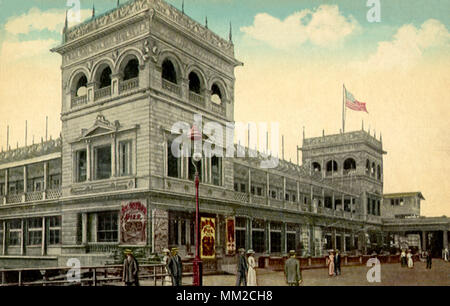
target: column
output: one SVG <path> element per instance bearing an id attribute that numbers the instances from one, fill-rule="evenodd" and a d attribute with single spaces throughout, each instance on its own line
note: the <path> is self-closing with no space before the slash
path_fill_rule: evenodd
<path id="1" fill-rule="evenodd" d="M 22 219 L 21 222 L 21 255 L 23 256 L 25 253 L 25 238 L 24 240 L 25 236 L 24 230 L 25 228 L 24 223 L 24 219 Z"/>
<path id="2" fill-rule="evenodd" d="M 443 230 L 443 248 L 448 248 L 448 230 Z"/>
<path id="3" fill-rule="evenodd" d="M 427 233 L 426 231 L 422 231 L 422 242 L 421 246 L 423 250 L 426 250 L 427 248 Z"/>
<path id="4" fill-rule="evenodd" d="M 335 198 L 335 194 L 333 191 L 332 196 L 332 209 L 335 210 L 336 210 Z"/>
<path id="5" fill-rule="evenodd" d="M 112 140 L 111 147 L 111 177 L 116 177 L 116 135 L 114 134 L 112 135 L 111 136 Z"/>
<path id="6" fill-rule="evenodd" d="M 284 208 L 286 208 L 286 177 L 283 177 L 283 198 Z"/>
<path id="7" fill-rule="evenodd" d="M 87 245 L 88 227 L 88 217 L 87 213 L 82 213 L 82 245 Z"/>
<path id="8" fill-rule="evenodd" d="M 314 211 L 314 194 L 313 185 L 311 185 L 310 188 L 310 211 L 314 212 L 318 212 L 316 211 Z"/>
<path id="9" fill-rule="evenodd" d="M 2 225 L 1 225 L 3 230 L 2 233 L 3 238 L 2 241 L 2 254 L 5 255 L 6 255 L 6 221 L 2 221 Z"/>
<path id="10" fill-rule="evenodd" d="M 3 204 L 6 204 L 7 203 L 7 199 L 9 187 L 8 185 L 9 185 L 8 179 L 9 177 L 9 169 L 5 169 L 5 186 L 4 195 L 5 195 L 3 199 Z"/>
<path id="11" fill-rule="evenodd" d="M 120 93 L 120 83 L 123 77 L 123 75 L 122 73 L 118 73 L 116 74 L 112 74 L 111 77 L 111 93 L 112 97 L 118 96 Z"/>
<path id="12" fill-rule="evenodd" d="M 300 210 L 301 210 L 300 204 L 301 206 L 300 193 L 300 183 L 301 182 L 297 181 L 297 197 L 296 195 L 297 201 L 297 209 Z"/>
<path id="13" fill-rule="evenodd" d="M 92 166 L 91 159 L 91 146 L 90 141 L 86 141 L 86 178 L 87 181 L 91 181 L 92 180 L 91 175 L 92 171 L 91 170 L 91 164 Z"/>
<path id="14" fill-rule="evenodd" d="M 22 202 L 26 202 L 26 194 L 28 193 L 27 178 L 27 165 L 23 166 L 23 183 L 24 187 L 23 191 L 24 193 L 22 197 Z"/>
<path id="15" fill-rule="evenodd" d="M 337 248 L 336 241 L 336 229 L 333 228 L 332 231 L 332 249 L 336 249 Z"/>
<path id="16" fill-rule="evenodd" d="M 266 254 L 270 254 L 271 252 L 271 243 L 270 238 L 271 240 L 270 229 L 270 221 L 265 220 L 265 242 Z"/>
<path id="17" fill-rule="evenodd" d="M 315 247 L 315 238 L 314 227 L 315 226 L 311 225 L 309 227 L 309 237 L 310 241 L 309 246 L 309 253 L 311 257 L 312 257 L 316 256 Z"/>
<path id="18" fill-rule="evenodd" d="M 287 247 L 287 241 L 286 237 L 287 233 L 287 223 L 285 222 L 282 223 L 281 234 L 281 250 L 282 254 L 286 254 L 288 252 Z"/>
<path id="19" fill-rule="evenodd" d="M 87 102 L 93 102 L 94 100 L 94 91 L 97 86 L 95 85 L 98 83 L 94 82 L 92 82 L 87 84 Z"/>
<path id="20" fill-rule="evenodd" d="M 344 212 L 345 210 L 345 196 L 343 193 L 341 203 L 341 208 Z"/>
<path id="21" fill-rule="evenodd" d="M 267 205 L 270 206 L 270 184 L 269 186 L 270 182 L 270 177 L 269 172 L 266 172 L 266 191 L 267 201 Z"/>
<path id="22" fill-rule="evenodd" d="M 42 227 L 41 249 L 41 254 L 43 257 L 46 253 L 46 247 L 45 249 L 46 243 L 46 219 L 44 216 L 42 219 Z"/>
<path id="23" fill-rule="evenodd" d="M 44 178 L 43 195 L 43 199 L 45 199 L 47 198 L 48 180 L 48 174 L 49 170 L 48 167 L 49 163 L 48 162 L 44 162 Z"/>
<path id="24" fill-rule="evenodd" d="M 249 217 L 247 218 L 246 219 L 246 228 L 247 226 L 246 234 L 247 232 L 246 241 L 246 247 L 245 245 L 246 250 L 252 249 L 253 248 L 252 241 L 252 219 L 253 218 Z"/>
<path id="25" fill-rule="evenodd" d="M 248 171 L 248 187 L 249 199 L 249 203 L 252 203 L 252 195 L 251 191 L 252 183 L 251 168 L 249 166 Z"/>

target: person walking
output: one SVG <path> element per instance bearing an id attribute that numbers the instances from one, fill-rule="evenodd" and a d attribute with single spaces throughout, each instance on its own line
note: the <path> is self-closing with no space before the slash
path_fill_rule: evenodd
<path id="1" fill-rule="evenodd" d="M 250 250 L 247 252 L 248 256 L 248 266 L 247 285 L 250 286 L 257 286 L 256 273 L 256 269 L 255 271 L 256 266 L 256 262 L 254 256 L 255 252 L 252 250 Z"/>
<path id="2" fill-rule="evenodd" d="M 407 262 L 408 268 L 412 269 L 414 267 L 413 256 L 410 249 L 409 249 L 406 258 L 407 256 Z"/>
<path id="3" fill-rule="evenodd" d="M 242 282 L 244 286 L 247 286 L 247 280 L 248 264 L 245 255 L 245 251 L 242 247 L 238 250 L 239 254 L 237 266 L 237 275 L 236 286 L 241 286 Z"/>
<path id="4" fill-rule="evenodd" d="M 302 281 L 301 271 L 300 270 L 300 264 L 298 259 L 296 259 L 296 252 L 292 249 L 289 253 L 289 259 L 286 260 L 285 265 L 285 273 L 286 281 L 289 286 L 299 286 Z"/>
<path id="5" fill-rule="evenodd" d="M 168 268 L 169 266 L 169 271 L 172 277 L 172 282 L 173 286 L 182 286 L 182 273 L 183 273 L 181 257 L 178 254 L 178 248 L 172 248 L 172 255 L 169 261 Z"/>
<path id="6" fill-rule="evenodd" d="M 166 265 L 165 266 L 164 268 L 166 275 L 163 279 L 163 286 L 172 286 L 172 280 L 171 275 L 169 271 L 169 262 L 171 258 L 170 251 L 170 250 L 166 248 L 166 249 L 162 250 L 164 255 L 162 259 L 162 264 Z"/>
<path id="7" fill-rule="evenodd" d="M 334 255 L 332 250 L 329 251 L 329 256 L 327 257 L 328 273 L 330 277 L 333 276 L 334 276 Z"/>
<path id="8" fill-rule="evenodd" d="M 426 251 L 426 269 L 431 269 L 432 265 L 432 258 L 431 251 L 427 250 L 429 251 Z"/>
<path id="9" fill-rule="evenodd" d="M 406 267 L 407 263 L 406 257 L 406 253 L 404 249 L 403 248 L 400 256 L 401 267 Z"/>
<path id="10" fill-rule="evenodd" d="M 337 249 L 336 248 L 335 255 L 336 253 L 334 261 L 335 266 L 334 271 L 335 269 L 335 275 L 337 276 L 341 274 L 341 258 L 340 251 Z"/>
<path id="11" fill-rule="evenodd" d="M 138 263 L 133 254 L 131 250 L 127 249 L 125 252 L 126 257 L 124 261 L 123 267 L 123 271 L 122 280 L 125 284 L 127 286 L 133 286 L 131 285 L 139 286 L 139 279 L 138 274 L 139 268 Z"/>

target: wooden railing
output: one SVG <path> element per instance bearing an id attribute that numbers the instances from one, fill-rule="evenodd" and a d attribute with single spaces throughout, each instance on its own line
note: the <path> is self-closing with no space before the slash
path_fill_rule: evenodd
<path id="1" fill-rule="evenodd" d="M 110 265 L 106 266 L 99 266 L 81 267 L 79 270 L 79 278 L 75 280 L 70 278 L 75 276 L 73 272 L 74 267 L 38 268 L 12 269 L 4 269 L 0 270 L 1 280 L 0 287 L 13 286 L 65 286 L 69 285 L 86 286 L 96 286 L 114 283 L 118 283 L 122 282 L 122 277 L 123 265 Z M 147 265 L 140 265 L 138 276 L 140 281 L 145 280 L 151 280 L 154 286 L 164 285 L 164 279 L 169 275 L 166 271 L 165 265 L 161 264 L 149 264 Z M 193 263 L 183 263 L 184 271 L 190 271 Z M 184 277 L 192 274 L 191 272 L 183 272 Z"/>

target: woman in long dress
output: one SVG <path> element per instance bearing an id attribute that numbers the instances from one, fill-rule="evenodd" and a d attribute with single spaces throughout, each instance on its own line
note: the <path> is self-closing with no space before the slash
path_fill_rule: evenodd
<path id="1" fill-rule="evenodd" d="M 163 286 L 172 286 L 172 279 L 169 272 L 168 268 L 168 264 L 170 259 L 170 252 L 167 248 L 163 250 L 164 256 L 162 260 L 162 264 L 163 264 L 166 266 L 164 267 L 166 276 L 164 276 L 163 281 Z"/>
<path id="2" fill-rule="evenodd" d="M 256 266 L 256 262 L 254 256 L 252 256 L 256 253 L 252 250 L 250 250 L 246 253 L 249 255 L 247 260 L 248 262 L 248 266 L 247 285 L 250 286 L 257 286 L 256 275 L 256 269 L 255 271 Z"/>
<path id="3" fill-rule="evenodd" d="M 413 268 L 414 265 L 413 260 L 412 254 L 410 250 L 408 250 L 407 256 L 408 268 Z"/>
<path id="4" fill-rule="evenodd" d="M 327 261 L 328 261 L 328 272 L 329 276 L 334 276 L 335 265 L 334 262 L 334 256 L 333 251 L 330 251 L 329 254 Z"/>

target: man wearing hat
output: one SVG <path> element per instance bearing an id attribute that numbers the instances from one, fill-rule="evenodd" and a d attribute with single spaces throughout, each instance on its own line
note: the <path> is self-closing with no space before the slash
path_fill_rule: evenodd
<path id="1" fill-rule="evenodd" d="M 133 286 L 131 285 L 139 286 L 139 279 L 138 274 L 139 268 L 137 260 L 135 259 L 131 250 L 127 249 L 124 253 L 125 253 L 126 257 L 124 261 L 123 268 L 123 272 L 122 281 L 128 286 Z"/>
<path id="2" fill-rule="evenodd" d="M 182 273 L 183 273 L 181 257 L 178 254 L 178 248 L 172 248 L 172 255 L 169 261 L 168 266 L 168 267 L 170 275 L 171 273 L 173 286 L 182 286 Z"/>
<path id="3" fill-rule="evenodd" d="M 239 255 L 237 267 L 237 277 L 236 286 L 241 286 L 241 282 L 245 286 L 247 286 L 247 276 L 248 266 L 247 261 L 245 255 L 245 250 L 242 248 L 238 249 Z"/>
<path id="4" fill-rule="evenodd" d="M 296 260 L 296 252 L 292 249 L 289 253 L 289 259 L 286 260 L 285 265 L 285 274 L 286 280 L 289 286 L 299 286 L 299 285 L 302 281 L 302 279 L 300 269 L 300 264 L 298 260 L 297 258 Z"/>
<path id="5" fill-rule="evenodd" d="M 336 248 L 335 255 L 335 260 L 334 258 L 335 264 L 334 268 L 335 272 L 336 277 L 337 276 L 341 274 L 341 255 L 339 250 L 337 249 Z"/>

